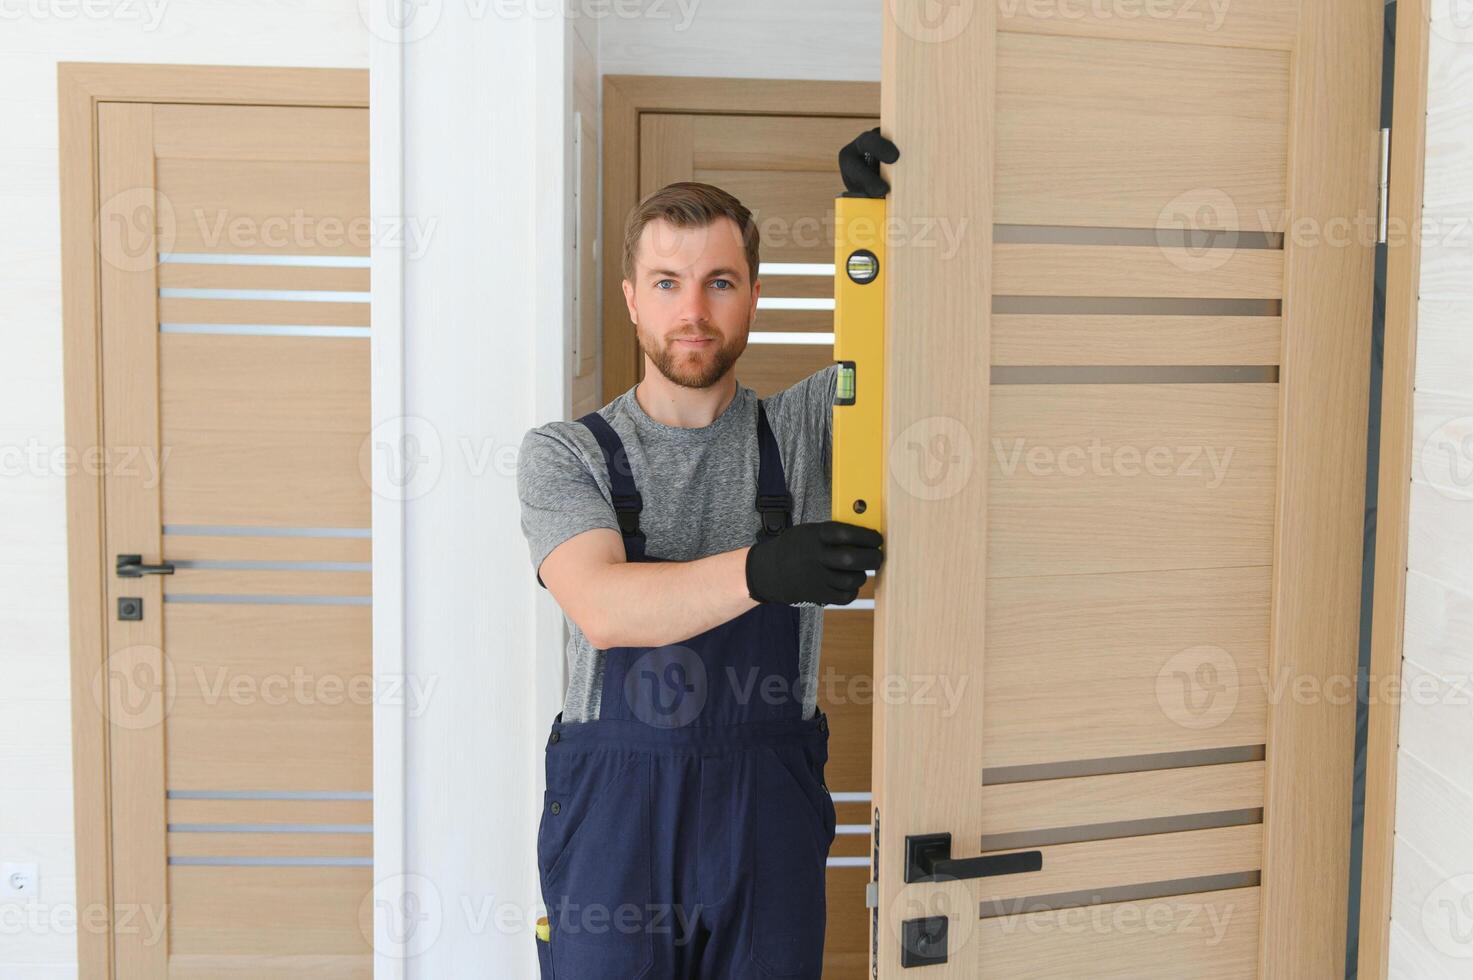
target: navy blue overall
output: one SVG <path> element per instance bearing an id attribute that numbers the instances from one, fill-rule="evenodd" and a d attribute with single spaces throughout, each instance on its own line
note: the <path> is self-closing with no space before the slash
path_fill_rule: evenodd
<path id="1" fill-rule="evenodd" d="M 836 828 L 835 808 L 824 781 L 829 726 L 823 712 L 803 720 L 799 665 L 799 610 L 792 605 L 764 603 L 683 642 L 657 647 L 617 647 L 606 650 L 599 719 L 569 724 L 558 713 L 546 745 L 546 794 L 537 838 L 539 875 L 550 926 L 550 943 L 540 943 L 543 980 L 624 980 L 820 978 L 825 930 L 825 866 Z M 667 561 L 647 554 L 637 520 L 642 504 L 621 441 L 601 415 L 580 417 L 602 445 L 628 561 Z M 760 401 L 758 411 L 760 537 L 777 533 L 790 522 L 791 505 L 777 444 Z"/>

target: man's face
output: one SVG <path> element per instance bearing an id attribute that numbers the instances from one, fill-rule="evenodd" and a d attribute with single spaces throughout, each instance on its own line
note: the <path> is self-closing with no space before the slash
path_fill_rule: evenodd
<path id="1" fill-rule="evenodd" d="M 739 228 L 731 218 L 721 217 L 707 227 L 679 228 L 660 218 L 644 227 L 635 258 L 635 278 L 623 281 L 623 290 L 640 347 L 662 375 L 677 385 L 704 389 L 722 380 L 744 351 L 756 311 L 761 282 L 749 281 L 747 262 Z"/>

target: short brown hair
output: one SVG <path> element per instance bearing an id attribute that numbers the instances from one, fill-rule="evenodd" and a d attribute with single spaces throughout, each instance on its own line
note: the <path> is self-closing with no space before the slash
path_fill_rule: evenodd
<path id="1" fill-rule="evenodd" d="M 683 181 L 669 184 L 645 197 L 629 216 L 625 229 L 622 267 L 624 279 L 634 280 L 635 255 L 645 226 L 653 220 L 663 219 L 677 228 L 695 228 L 709 226 L 722 217 L 730 218 L 742 234 L 750 281 L 756 281 L 759 264 L 760 235 L 750 211 L 735 197 L 718 187 L 703 182 Z"/>

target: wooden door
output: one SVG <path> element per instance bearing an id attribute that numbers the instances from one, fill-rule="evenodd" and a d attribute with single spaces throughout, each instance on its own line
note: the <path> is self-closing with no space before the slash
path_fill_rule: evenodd
<path id="1" fill-rule="evenodd" d="M 640 116 L 640 197 L 676 180 L 699 180 L 724 188 L 750 208 L 762 234 L 759 311 L 737 370 L 738 378 L 764 398 L 833 363 L 833 200 L 843 186 L 837 170 L 837 150 L 864 130 L 879 124 L 877 118 L 812 115 L 753 115 L 663 112 Z M 840 978 L 858 976 L 868 964 L 866 885 L 869 878 L 870 718 L 872 699 L 868 696 L 873 629 L 873 586 L 869 585 L 854 604 L 825 610 L 818 707 L 831 717 L 830 761 L 825 772 L 836 806 L 838 831 L 829 857 L 825 976 Z M 634 342 L 621 304 L 619 317 Z"/>
<path id="2" fill-rule="evenodd" d="M 100 102 L 96 107 L 100 346 L 98 352 L 99 420 L 104 457 L 134 464 L 109 468 L 102 478 L 101 568 L 91 570 L 105 591 L 102 656 L 88 709 L 104 713 L 108 787 L 78 787 L 109 802 L 110 888 L 115 909 L 111 969 L 117 978 L 370 976 L 372 925 L 370 494 L 365 459 L 369 413 L 368 122 L 366 108 Z M 123 554 L 173 573 L 131 575 L 117 568 Z"/>
<path id="3" fill-rule="evenodd" d="M 1254 0 L 1226 5 L 973 3 L 937 9 L 923 0 L 887 4 L 881 124 L 903 152 L 891 179 L 885 442 L 891 457 L 886 516 L 887 559 L 876 597 L 875 671 L 903 694 L 876 703 L 874 976 L 902 976 L 902 958 L 936 957 L 925 977 L 1328 978 L 1343 975 L 1367 387 L 1377 192 L 1380 3 L 1334 0 Z M 948 833 L 950 859 L 1003 858 L 948 866 L 932 880 L 906 870 L 907 837 Z M 937 219 L 968 229 L 949 257 L 912 239 Z M 921 695 L 949 683 L 956 699 Z"/>

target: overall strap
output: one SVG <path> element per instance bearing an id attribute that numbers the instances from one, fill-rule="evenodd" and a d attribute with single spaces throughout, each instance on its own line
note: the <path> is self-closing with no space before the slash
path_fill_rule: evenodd
<path id="1" fill-rule="evenodd" d="M 756 506 L 762 520 L 762 536 L 770 537 L 790 526 L 793 501 L 787 487 L 779 447 L 770 427 L 762 400 L 758 399 L 757 409 L 759 458 L 758 491 Z"/>
<path id="2" fill-rule="evenodd" d="M 626 552 L 643 553 L 645 535 L 639 530 L 639 516 L 642 509 L 642 498 L 632 477 L 632 468 L 626 450 L 614 429 L 596 410 L 580 417 L 577 421 L 589 429 L 599 443 L 605 459 L 613 503 L 626 547 Z"/>

